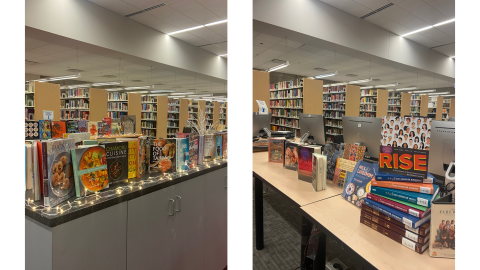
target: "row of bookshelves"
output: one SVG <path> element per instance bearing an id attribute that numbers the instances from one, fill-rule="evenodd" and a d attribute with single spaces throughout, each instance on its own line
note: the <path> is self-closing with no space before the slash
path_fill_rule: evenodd
<path id="1" fill-rule="evenodd" d="M 271 100 L 270 103 L 270 107 L 281 107 L 298 108 L 303 108 L 303 100 L 299 99 L 295 99 L 293 100 Z"/>
<path id="2" fill-rule="evenodd" d="M 270 91 L 273 91 L 286 89 L 302 87 L 303 85 L 303 79 L 295 79 L 297 80 L 285 81 L 274 84 L 270 84 Z"/>
<path id="3" fill-rule="evenodd" d="M 270 93 L 270 99 L 279 99 L 298 98 L 303 98 L 303 90 L 300 88 L 296 89 L 286 90 L 282 90 L 271 92 Z"/>

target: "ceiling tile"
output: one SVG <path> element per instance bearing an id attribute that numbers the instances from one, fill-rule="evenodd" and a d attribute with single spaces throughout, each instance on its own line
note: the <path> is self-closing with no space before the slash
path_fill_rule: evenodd
<path id="1" fill-rule="evenodd" d="M 139 8 L 120 0 L 89 0 L 89 1 L 94 3 L 105 8 L 123 16 L 136 12 L 140 11 L 140 8 Z"/>
<path id="2" fill-rule="evenodd" d="M 371 9 L 371 10 L 375 10 L 379 8 L 389 4 L 391 2 L 387 0 L 353 0 L 357 3 Z"/>
<path id="3" fill-rule="evenodd" d="M 450 44 L 445 46 L 434 48 L 433 50 L 437 51 L 447 56 L 453 57 L 454 55 L 455 57 L 455 44 Z"/>
<path id="4" fill-rule="evenodd" d="M 405 10 L 419 18 L 429 24 L 429 25 L 433 25 L 446 20 L 450 19 L 443 14 L 438 11 L 430 5 L 423 1 L 413 0 L 408 0 L 400 3 L 397 5 Z"/>
<path id="5" fill-rule="evenodd" d="M 418 34 L 421 34 L 426 37 L 441 44 L 445 44 L 450 43 L 455 41 L 455 39 L 449 36 L 437 29 L 435 28 L 431 28 L 433 29 L 429 29 Z"/>
<path id="6" fill-rule="evenodd" d="M 179 33 L 172 36 L 170 37 L 176 38 L 183 41 L 193 45 L 196 46 L 205 45 L 211 43 L 194 35 L 188 32 L 182 32 L 184 33 Z"/>
<path id="7" fill-rule="evenodd" d="M 440 43 L 429 38 L 425 36 L 420 33 L 414 33 L 416 34 L 412 34 L 405 37 L 406 38 L 410 40 L 414 41 L 422 45 L 430 48 L 436 46 L 441 45 Z"/>
<path id="8" fill-rule="evenodd" d="M 201 4 L 194 0 L 184 0 L 168 5 L 172 8 L 201 24 L 206 24 L 222 20 L 219 16 L 214 13 Z"/>
<path id="9" fill-rule="evenodd" d="M 221 21 L 227 19 L 227 1 L 225 0 L 195 0 L 199 3 L 220 17 Z"/>
<path id="10" fill-rule="evenodd" d="M 264 41 L 276 44 L 281 42 L 285 40 L 282 38 L 276 37 L 269 35 L 261 33 L 259 35 L 254 38 L 254 40 L 258 41 L 256 40 Z"/>
<path id="11" fill-rule="evenodd" d="M 378 13 L 380 14 L 387 17 L 396 22 L 412 30 L 409 31 L 411 31 L 423 28 L 428 26 L 431 25 L 409 13 L 403 9 L 394 5 L 386 9 L 385 9 Z"/>
<path id="12" fill-rule="evenodd" d="M 207 28 L 226 38 L 228 37 L 228 23 L 224 23 L 215 25 L 211 26 L 208 26 Z"/>
<path id="13" fill-rule="evenodd" d="M 262 47 L 267 49 L 275 45 L 275 43 L 259 40 L 254 39 L 253 41 L 253 45 L 256 46 Z"/>
<path id="14" fill-rule="evenodd" d="M 224 41 L 226 41 L 226 38 L 205 27 L 202 28 L 193 30 L 188 32 L 191 33 L 191 34 L 203 39 L 204 40 L 208 41 L 206 44 Z"/>
<path id="15" fill-rule="evenodd" d="M 436 27 L 435 28 L 449 36 L 453 38 L 455 38 L 455 22 L 450 23 L 446 24 Z"/>
<path id="16" fill-rule="evenodd" d="M 164 6 L 164 7 L 159 8 L 148 11 L 148 13 L 149 13 L 160 19 L 169 23 L 175 26 L 180 30 L 189 28 L 194 27 L 200 25 L 199 23 L 184 15 L 172 8 L 168 6 Z"/>
<path id="17" fill-rule="evenodd" d="M 130 17 L 131 19 L 149 27 L 150 27 L 164 33 L 170 33 L 178 30 L 178 28 L 148 13 L 143 13 Z"/>
<path id="18" fill-rule="evenodd" d="M 138 8 L 142 10 L 145 9 L 150 8 L 154 6 L 162 4 L 164 2 L 157 0 L 122 0 L 122 1 L 127 3 Z M 164 7 L 159 7 L 162 8 Z"/>
<path id="19" fill-rule="evenodd" d="M 271 49 L 272 49 L 285 52 L 290 52 L 296 49 L 289 47 L 288 47 L 284 45 L 277 44 L 271 47 Z"/>
<path id="20" fill-rule="evenodd" d="M 212 52 L 213 54 L 220 55 L 228 53 L 226 52 L 228 51 L 224 49 L 214 45 L 208 45 L 210 46 L 206 46 L 202 47 L 202 49 Z"/>
<path id="21" fill-rule="evenodd" d="M 407 33 L 411 31 L 410 29 L 392 20 L 380 12 L 372 15 L 364 19 L 380 27 L 399 35 Z"/>
<path id="22" fill-rule="evenodd" d="M 423 0 L 426 2 L 444 15 L 448 18 L 452 19 L 455 18 L 455 0 Z"/>
<path id="23" fill-rule="evenodd" d="M 357 17 L 361 17 L 371 12 L 373 10 L 361 4 L 351 0 L 320 0 L 323 2 L 339 9 L 344 11 Z"/>

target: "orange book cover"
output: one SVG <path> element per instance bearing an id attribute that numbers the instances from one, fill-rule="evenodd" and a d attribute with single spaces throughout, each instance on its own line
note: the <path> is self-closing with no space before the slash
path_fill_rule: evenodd
<path id="1" fill-rule="evenodd" d="M 372 186 L 382 187 L 408 191 L 427 194 L 433 194 L 434 191 L 433 184 L 423 183 L 400 182 L 392 181 L 381 181 L 373 180 L 371 183 Z"/>
<path id="2" fill-rule="evenodd" d="M 63 134 L 66 133 L 66 127 L 65 122 L 61 121 L 53 121 L 51 125 L 51 130 L 52 138 L 63 138 Z"/>

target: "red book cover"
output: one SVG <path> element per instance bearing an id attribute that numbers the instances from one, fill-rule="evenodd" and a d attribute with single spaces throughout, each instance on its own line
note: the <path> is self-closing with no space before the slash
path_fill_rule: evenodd
<path id="1" fill-rule="evenodd" d="M 367 193 L 367 198 L 378 202 L 396 209 L 403 212 L 411 215 L 416 217 L 423 218 L 429 214 L 430 214 L 430 209 L 429 207 L 428 211 L 424 211 L 411 207 L 407 205 L 396 202 L 371 193 Z"/>
<path id="2" fill-rule="evenodd" d="M 387 236 L 391 239 L 420 254 L 424 254 L 422 253 L 429 247 L 429 243 L 425 244 L 422 244 L 416 243 L 409 239 L 401 236 L 401 235 L 389 229 L 388 229 L 368 220 L 363 217 L 361 217 L 360 222 L 380 233 Z"/>
<path id="3" fill-rule="evenodd" d="M 42 161 L 43 161 L 42 143 L 39 141 L 37 141 L 37 156 L 39 175 L 40 189 L 42 196 L 43 194 L 43 165 Z"/>
<path id="4" fill-rule="evenodd" d="M 361 216 L 366 219 L 375 223 L 381 226 L 389 229 L 401 235 L 402 236 L 420 244 L 424 244 L 429 243 L 428 241 L 430 237 L 430 234 L 427 234 L 427 236 L 421 236 L 410 231 L 400 227 L 388 221 L 373 215 L 365 211 L 361 211 Z"/>
<path id="5" fill-rule="evenodd" d="M 381 213 L 374 209 L 364 204 L 362 204 L 362 211 L 366 211 L 366 212 L 378 217 L 379 217 L 390 222 L 395 225 L 396 225 L 401 228 L 404 228 L 417 234 L 425 237 L 430 231 L 430 221 L 428 221 L 421 226 L 416 229 L 415 229 L 396 220 L 391 218 L 385 214 Z"/>
<path id="6" fill-rule="evenodd" d="M 52 121 L 51 128 L 51 132 L 52 138 L 63 138 L 63 134 L 66 133 L 66 125 L 64 121 Z"/>
<path id="7" fill-rule="evenodd" d="M 283 139 L 277 139 L 269 138 L 268 147 L 268 162 L 281 163 L 283 164 L 284 144 Z"/>
<path id="8" fill-rule="evenodd" d="M 104 130 L 105 132 L 104 136 L 105 135 L 111 135 L 111 129 L 112 123 L 111 125 L 112 121 L 111 118 L 103 118 L 102 122 L 108 123 L 107 124 L 109 128 Z"/>
<path id="9" fill-rule="evenodd" d="M 309 182 L 313 181 L 312 180 L 313 173 L 312 168 L 313 168 L 312 163 L 313 158 L 312 155 L 314 153 L 320 153 L 320 149 L 319 147 L 307 146 L 303 146 L 299 145 L 298 148 L 298 179 Z"/>

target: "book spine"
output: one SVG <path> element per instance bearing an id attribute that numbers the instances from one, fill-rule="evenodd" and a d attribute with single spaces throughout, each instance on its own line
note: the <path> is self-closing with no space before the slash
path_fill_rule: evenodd
<path id="1" fill-rule="evenodd" d="M 198 158 L 197 163 L 198 165 L 202 165 L 203 164 L 204 150 L 204 138 L 206 137 L 198 135 Z"/>
<path id="2" fill-rule="evenodd" d="M 413 228 L 417 228 L 418 226 L 417 224 L 418 218 L 412 218 L 408 217 L 405 215 L 402 216 L 396 213 L 395 214 L 395 209 L 393 209 L 385 205 L 377 203 L 367 198 L 364 201 L 364 203 L 376 210 L 383 213 L 388 216 L 404 224 Z M 399 212 L 402 214 L 404 213 Z"/>
<path id="3" fill-rule="evenodd" d="M 76 154 L 76 151 L 72 149 L 71 152 L 71 156 L 73 169 L 75 186 L 76 196 L 77 198 L 81 197 L 80 186 L 80 178 L 78 170 Z"/>
<path id="4" fill-rule="evenodd" d="M 48 180 L 48 168 L 47 149 L 47 144 L 46 142 L 42 142 L 42 155 L 43 175 L 43 179 L 44 179 L 43 183 L 44 203 L 45 206 L 50 206 L 49 199 Z"/>
<path id="5" fill-rule="evenodd" d="M 383 196 L 390 197 L 400 200 L 415 204 L 417 204 L 417 198 L 414 198 L 414 197 L 402 194 L 393 189 L 386 190 L 381 188 L 377 188 L 372 186 L 371 189 L 371 193 Z M 422 206 L 430 207 L 431 206 L 427 206 L 422 204 Z"/>
<path id="6" fill-rule="evenodd" d="M 383 181 L 390 181 L 405 182 L 420 183 L 424 183 L 424 179 L 414 178 L 410 178 L 396 177 L 386 176 L 376 175 L 375 178 L 376 180 Z"/>
<path id="7" fill-rule="evenodd" d="M 372 215 L 365 211 L 361 211 L 361 216 L 368 220 L 373 222 L 383 227 L 391 230 L 395 232 L 400 234 L 400 235 L 420 244 L 427 244 L 430 237 L 429 233 L 427 236 L 421 236 L 394 224 L 391 222 L 378 217 Z"/>
<path id="8" fill-rule="evenodd" d="M 394 201 L 390 200 L 384 198 L 371 193 L 367 193 L 367 198 L 368 198 L 375 201 L 380 203 L 391 207 L 408 214 L 419 218 L 423 218 L 425 216 L 425 212 L 408 206 Z"/>
<path id="9" fill-rule="evenodd" d="M 429 244 L 428 243 L 422 245 L 418 243 L 416 243 L 411 240 L 401 236 L 393 231 L 383 227 L 371 222 L 364 218 L 362 216 L 360 222 L 365 225 L 386 236 L 393 240 L 414 251 L 420 254 L 421 254 L 428 248 Z"/>
<path id="10" fill-rule="evenodd" d="M 433 185 L 432 187 L 424 186 L 416 184 L 413 185 L 408 183 L 403 182 L 385 181 L 372 181 L 371 184 L 373 186 L 388 188 L 402 190 L 420 193 L 429 194 L 433 194 Z"/>

